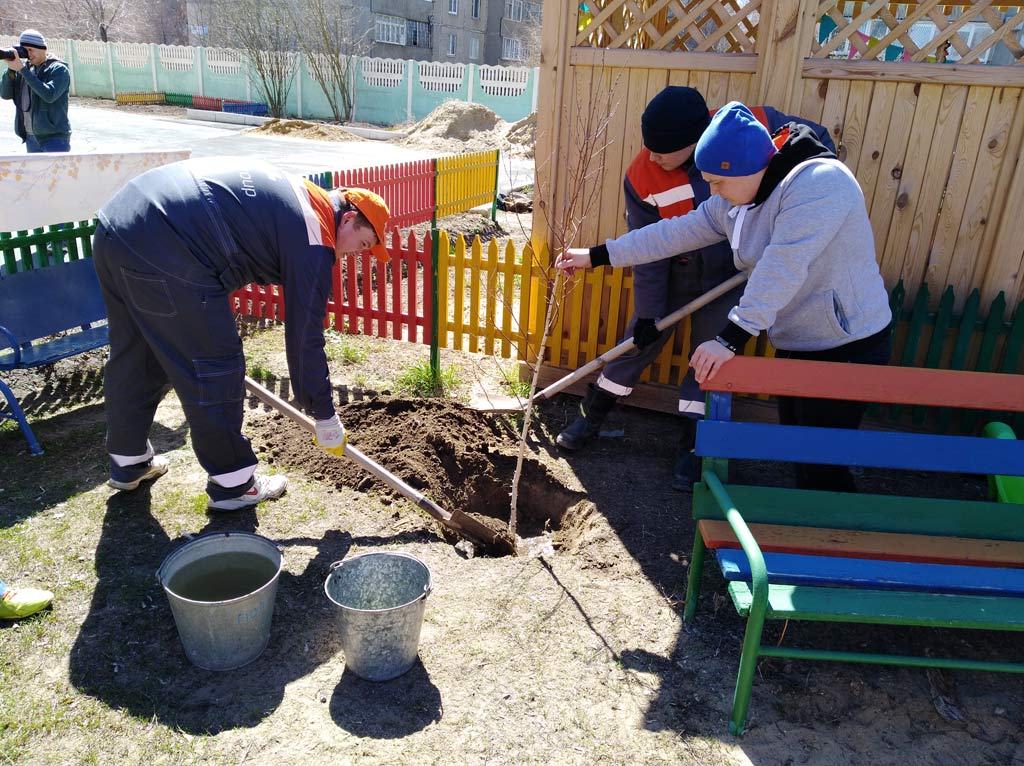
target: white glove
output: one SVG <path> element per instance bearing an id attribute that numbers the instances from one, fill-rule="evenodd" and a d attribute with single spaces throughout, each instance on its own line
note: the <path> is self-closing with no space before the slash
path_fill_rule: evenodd
<path id="1" fill-rule="evenodd" d="M 315 443 L 326 451 L 340 458 L 344 453 L 346 442 L 346 435 L 344 427 L 340 421 L 339 416 L 335 413 L 331 418 L 324 420 L 318 420 L 315 424 Z"/>

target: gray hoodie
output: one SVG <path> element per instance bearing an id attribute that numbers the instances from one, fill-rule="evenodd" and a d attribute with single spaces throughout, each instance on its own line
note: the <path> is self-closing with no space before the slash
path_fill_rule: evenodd
<path id="1" fill-rule="evenodd" d="M 657 222 L 606 243 L 611 265 L 618 267 L 650 262 L 710 245 L 724 237 L 730 242 L 736 267 L 750 275 L 740 303 L 729 312 L 729 320 L 753 336 L 765 330 L 774 347 L 794 351 L 817 351 L 837 347 L 882 331 L 892 320 L 887 295 L 875 258 L 874 239 L 860 186 L 851 172 L 837 159 L 817 158 L 800 163 L 790 170 L 761 204 L 733 207 L 720 196 L 714 196 L 690 214 Z"/>

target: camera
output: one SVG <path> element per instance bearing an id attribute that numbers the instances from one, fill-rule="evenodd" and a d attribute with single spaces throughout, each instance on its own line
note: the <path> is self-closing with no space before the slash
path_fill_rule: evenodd
<path id="1" fill-rule="evenodd" d="M 22 46 L 18 45 L 11 48 L 0 48 L 0 60 L 11 60 L 18 58 L 27 59 L 28 55 L 27 50 Z"/>

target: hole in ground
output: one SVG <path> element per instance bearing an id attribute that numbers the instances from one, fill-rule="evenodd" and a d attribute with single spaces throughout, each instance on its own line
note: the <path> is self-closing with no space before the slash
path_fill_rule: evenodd
<path id="1" fill-rule="evenodd" d="M 381 399 L 351 403 L 338 410 L 351 442 L 368 457 L 445 509 L 466 512 L 496 532 L 507 533 L 511 502 L 510 493 L 516 465 L 516 439 L 492 417 L 450 401 L 438 399 Z M 367 473 L 352 461 L 335 459 L 315 447 L 309 435 L 281 415 L 255 419 L 245 426 L 263 460 L 300 471 L 312 479 L 336 486 L 397 495 L 396 491 Z M 526 457 L 519 486 L 517 532 L 521 538 L 534 538 L 550 532 L 553 547 L 574 547 L 594 509 L 584 494 L 566 487 L 537 460 Z M 494 545 L 487 553 L 498 555 L 509 552 Z"/>

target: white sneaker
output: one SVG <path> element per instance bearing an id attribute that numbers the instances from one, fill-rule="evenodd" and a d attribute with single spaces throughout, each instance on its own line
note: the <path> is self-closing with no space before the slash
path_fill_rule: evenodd
<path id="1" fill-rule="evenodd" d="M 142 482 L 157 478 L 168 471 L 168 459 L 161 455 L 154 455 L 150 460 L 133 466 L 119 467 L 111 458 L 110 465 L 110 477 L 107 485 L 119 490 L 130 491 L 137 489 Z"/>
<path id="2" fill-rule="evenodd" d="M 233 498 L 218 500 L 209 499 L 208 510 L 229 511 L 247 508 L 255 505 L 265 500 L 280 498 L 288 488 L 288 478 L 282 475 L 256 475 L 254 484 L 248 491 L 241 495 Z"/>

